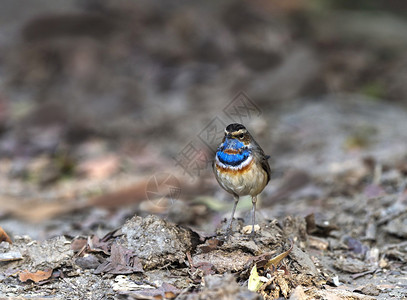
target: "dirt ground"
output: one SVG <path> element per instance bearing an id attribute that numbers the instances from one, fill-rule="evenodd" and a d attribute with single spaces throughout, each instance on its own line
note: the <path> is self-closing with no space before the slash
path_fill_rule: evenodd
<path id="1" fill-rule="evenodd" d="M 339 1 L 236 1 L 168 4 L 164 1 L 76 1 L 60 3 L 48 0 L 22 6 L 18 1 L 5 0 L 0 13 L 0 299 L 407 299 L 407 110 L 406 68 L 407 24 L 404 3 L 380 1 L 346 5 Z M 247 236 L 252 201 L 244 196 L 239 202 L 230 238 L 225 240 L 225 226 L 231 212 L 233 200 L 217 183 L 210 167 L 225 126 L 233 122 L 244 123 L 271 159 L 272 179 L 258 199 L 256 237 Z"/>

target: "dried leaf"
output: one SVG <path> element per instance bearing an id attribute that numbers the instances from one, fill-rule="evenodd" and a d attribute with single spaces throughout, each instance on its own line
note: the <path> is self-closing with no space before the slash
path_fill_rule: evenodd
<path id="1" fill-rule="evenodd" d="M 102 242 L 107 242 L 107 241 L 116 237 L 122 235 L 120 231 L 120 228 L 117 228 L 105 234 L 105 236 L 104 236 L 99 240 Z"/>
<path id="2" fill-rule="evenodd" d="M 0 227 L 0 242 L 4 242 L 3 241 L 10 243 L 8 244 L 12 244 L 12 241 L 5 231 L 1 228 L 3 227 Z"/>
<path id="3" fill-rule="evenodd" d="M 265 265 L 275 252 L 274 251 L 272 252 L 264 253 L 260 255 L 252 257 L 249 258 L 246 263 L 248 269 L 248 267 L 254 262 L 255 262 L 257 267 L 262 268 L 265 266 Z"/>
<path id="4" fill-rule="evenodd" d="M 27 270 L 21 271 L 19 274 L 19 280 L 22 282 L 26 282 L 29 280 L 33 281 L 33 282 L 37 283 L 41 281 L 46 280 L 50 278 L 52 274 L 53 269 L 48 269 L 50 270 L 42 271 L 40 270 L 36 272 L 32 273 Z"/>
<path id="5" fill-rule="evenodd" d="M 71 250 L 74 250 L 72 251 L 77 252 L 83 249 L 83 247 L 87 245 L 87 239 L 79 237 L 80 238 L 77 238 L 73 239 L 70 246 L 71 246 Z"/>
<path id="6" fill-rule="evenodd" d="M 241 232 L 246 235 L 251 234 L 253 226 L 251 225 L 247 225 L 242 228 Z M 254 232 L 259 232 L 260 228 L 261 227 L 257 224 L 255 224 L 254 227 Z"/>
<path id="7" fill-rule="evenodd" d="M 105 273 L 116 274 L 129 274 L 137 272 L 143 272 L 143 268 L 139 260 L 133 251 L 126 248 L 116 243 L 111 246 L 111 256 L 95 270 L 95 274 Z"/>
<path id="8" fill-rule="evenodd" d="M 102 252 L 107 255 L 110 255 L 110 245 L 111 243 L 101 241 L 101 239 L 100 238 L 96 236 L 91 236 L 93 237 L 88 237 L 87 243 L 90 252 Z"/>
<path id="9" fill-rule="evenodd" d="M 286 280 L 286 279 L 281 276 L 277 276 L 275 280 L 280 288 L 281 293 L 283 294 L 284 298 L 287 298 L 287 296 L 290 291 L 289 285 L 288 284 Z"/>
<path id="10" fill-rule="evenodd" d="M 198 246 L 202 253 L 207 253 L 215 250 L 220 246 L 221 246 L 223 242 L 218 239 L 213 238 L 213 239 L 208 240 L 205 244 L 201 245 Z"/>
<path id="11" fill-rule="evenodd" d="M 258 291 L 261 286 L 262 282 L 261 282 L 259 274 L 258 274 L 256 265 L 254 265 L 250 273 L 250 276 L 248 282 L 248 288 L 249 290 L 254 292 Z"/>
<path id="12" fill-rule="evenodd" d="M 292 250 L 294 245 L 292 242 L 290 248 L 286 251 L 276 256 L 269 260 L 265 266 L 265 268 L 268 268 L 273 267 L 273 270 L 276 270 L 278 266 L 283 259 L 288 256 L 288 255 Z"/>

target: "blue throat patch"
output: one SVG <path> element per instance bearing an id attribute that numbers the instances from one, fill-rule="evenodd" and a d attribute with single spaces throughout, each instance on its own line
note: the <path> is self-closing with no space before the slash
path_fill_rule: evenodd
<path id="1" fill-rule="evenodd" d="M 219 147 L 217 152 L 216 154 L 220 162 L 221 162 L 226 165 L 233 166 L 237 166 L 239 165 L 246 160 L 250 156 L 251 152 L 249 149 L 244 149 L 241 153 L 233 154 L 228 154 L 224 152 L 224 150 L 229 149 L 238 150 L 245 147 L 244 144 L 235 139 L 225 139 L 225 142 Z"/>
<path id="2" fill-rule="evenodd" d="M 245 150 L 240 154 L 229 154 L 225 153 L 222 151 L 218 151 L 217 154 L 219 161 L 226 165 L 233 166 L 237 166 L 241 164 L 243 162 L 250 156 L 250 154 L 249 150 Z"/>

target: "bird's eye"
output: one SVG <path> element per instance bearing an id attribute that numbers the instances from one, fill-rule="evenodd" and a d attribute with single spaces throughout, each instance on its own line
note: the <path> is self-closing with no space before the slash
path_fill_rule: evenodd
<path id="1" fill-rule="evenodd" d="M 238 139 L 243 139 L 244 135 L 245 134 L 239 134 L 238 137 Z"/>

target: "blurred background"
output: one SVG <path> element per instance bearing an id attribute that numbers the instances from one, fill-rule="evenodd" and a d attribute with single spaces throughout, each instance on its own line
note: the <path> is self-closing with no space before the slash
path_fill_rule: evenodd
<path id="1" fill-rule="evenodd" d="M 104 1 L 2 0 L 0 14 L 0 224 L 11 235 L 28 235 L 38 240 L 58 235 L 103 234 L 121 225 L 134 214 L 158 214 L 170 220 L 210 234 L 230 212 L 232 198 L 217 185 L 210 167 L 213 153 L 227 123 L 244 123 L 271 159 L 274 171 L 272 180 L 262 195 L 260 219 L 318 213 L 329 219 L 352 210 L 356 192 L 365 197 L 396 193 L 404 181 L 407 134 L 407 16 L 407 2 L 398 0 L 339 1 L 335 0 L 175 1 Z M 238 215 L 244 218 L 252 203 L 242 200 Z M 385 204 L 378 202 L 371 210 L 380 210 Z M 381 184 L 384 179 L 391 183 L 384 188 Z"/>

